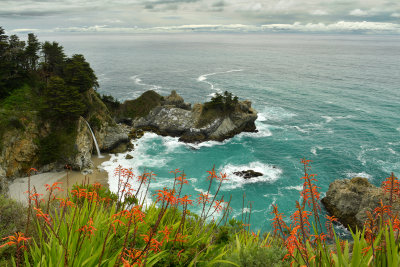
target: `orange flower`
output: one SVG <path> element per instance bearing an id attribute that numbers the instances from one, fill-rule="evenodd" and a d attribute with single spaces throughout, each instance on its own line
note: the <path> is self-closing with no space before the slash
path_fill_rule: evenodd
<path id="1" fill-rule="evenodd" d="M 274 219 L 270 219 L 274 222 L 272 223 L 274 228 L 274 234 L 278 233 L 278 231 L 280 231 L 284 240 L 286 236 L 285 231 L 285 230 L 289 230 L 289 228 L 283 219 L 283 213 L 280 213 L 279 214 L 277 205 L 272 204 L 273 209 L 274 210 L 270 213 L 274 215 Z"/>
<path id="2" fill-rule="evenodd" d="M 223 199 L 219 200 L 221 201 L 215 200 L 215 202 L 214 206 L 213 206 L 216 212 L 219 213 L 223 208 L 223 203 L 224 203 Z"/>
<path id="3" fill-rule="evenodd" d="M 9 241 L 2 245 L 0 247 L 1 248 L 5 246 L 9 246 L 16 245 L 18 250 L 22 248 L 26 249 L 25 244 L 30 238 L 24 237 L 24 233 L 18 232 L 17 232 L 13 235 L 15 236 L 9 236 L 2 239 L 2 240 L 6 240 L 8 239 Z"/>
<path id="4" fill-rule="evenodd" d="M 178 259 L 180 260 L 182 255 L 181 255 L 184 250 L 185 249 L 183 249 L 179 251 L 177 255 Z"/>
<path id="5" fill-rule="evenodd" d="M 180 233 L 179 232 L 176 236 L 175 240 L 173 241 L 176 242 L 180 242 L 184 243 L 188 241 L 189 240 L 184 239 L 187 238 L 188 235 L 183 235 Z"/>
<path id="6" fill-rule="evenodd" d="M 165 202 L 170 203 L 168 204 L 175 205 L 177 202 L 177 200 L 175 196 L 175 190 L 171 190 L 171 189 L 164 188 L 163 190 L 158 190 L 156 191 L 157 193 L 153 195 L 157 195 L 157 199 L 156 202 L 160 202 L 160 201 L 164 203 Z"/>
<path id="7" fill-rule="evenodd" d="M 197 199 L 198 204 L 200 204 L 205 205 L 203 204 L 208 203 L 210 202 L 209 195 L 210 194 L 205 193 L 201 193 L 197 195 L 199 195 L 199 197 Z"/>
<path id="8" fill-rule="evenodd" d="M 50 186 L 49 184 L 45 184 L 46 190 L 47 191 L 53 192 L 56 188 L 59 191 L 63 191 L 63 189 L 61 189 L 58 185 L 63 183 L 61 182 L 56 182 L 54 183 Z"/>
<path id="9" fill-rule="evenodd" d="M 183 175 L 176 177 L 177 182 L 178 180 L 177 184 L 179 185 L 188 184 L 188 182 L 186 178 L 186 174 L 184 173 L 181 174 Z"/>
<path id="10" fill-rule="evenodd" d="M 164 230 L 161 230 L 157 232 L 159 233 L 163 233 L 164 235 L 162 242 L 164 242 L 166 240 L 168 243 L 169 239 L 169 235 L 170 235 L 173 228 L 172 225 L 170 229 L 168 226 L 165 226 Z"/>
<path id="11" fill-rule="evenodd" d="M 97 230 L 94 226 L 93 228 L 93 222 L 92 218 L 90 218 L 86 225 L 85 225 L 76 231 L 79 231 L 84 233 L 84 235 L 89 236 L 89 238 L 94 235 L 94 231 L 98 231 Z"/>
<path id="12" fill-rule="evenodd" d="M 34 206 L 34 210 L 36 210 L 37 214 L 35 215 L 39 218 L 43 218 L 44 219 L 46 223 L 50 224 L 51 220 L 51 216 L 50 218 L 49 214 L 42 213 L 44 212 L 39 208 L 35 208 Z"/>
<path id="13" fill-rule="evenodd" d="M 58 198 L 56 199 L 60 201 L 60 207 L 66 207 L 64 206 L 70 207 L 74 207 L 75 205 L 75 203 L 71 201 L 67 200 L 69 199 Z"/>
<path id="14" fill-rule="evenodd" d="M 325 224 L 326 228 L 330 238 L 332 239 L 334 238 L 334 234 L 332 224 L 334 221 L 338 221 L 338 219 L 334 216 L 330 216 L 326 215 L 326 218 L 327 220 Z"/>
<path id="15" fill-rule="evenodd" d="M 193 201 L 188 198 L 192 196 L 191 195 L 187 196 L 189 195 L 185 195 L 184 197 L 180 198 L 177 199 L 177 203 L 183 205 L 192 205 Z"/>
<path id="16" fill-rule="evenodd" d="M 227 178 L 227 174 L 225 173 L 220 173 L 220 175 L 216 177 L 217 180 L 221 182 L 228 180 Z"/>

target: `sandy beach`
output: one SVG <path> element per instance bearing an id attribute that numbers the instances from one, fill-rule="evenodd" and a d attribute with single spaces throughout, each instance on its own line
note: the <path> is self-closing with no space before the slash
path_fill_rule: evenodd
<path id="1" fill-rule="evenodd" d="M 46 195 L 46 189 L 45 184 L 51 185 L 56 182 L 61 182 L 60 186 L 64 191 L 68 188 L 72 188 L 73 184 L 80 184 L 86 180 L 88 180 L 90 184 L 97 182 L 103 185 L 108 187 L 108 173 L 100 168 L 98 168 L 102 163 L 109 160 L 111 156 L 109 155 L 103 155 L 103 158 L 99 158 L 96 156 L 92 156 L 92 160 L 94 165 L 93 172 L 88 174 L 84 174 L 78 171 L 70 171 L 52 172 L 37 174 L 30 177 L 31 182 L 30 183 L 31 189 L 36 188 L 37 193 L 41 194 Z M 28 191 L 28 177 L 14 179 L 12 184 L 9 185 L 9 196 L 13 199 L 26 204 L 28 203 L 27 195 L 26 191 Z"/>

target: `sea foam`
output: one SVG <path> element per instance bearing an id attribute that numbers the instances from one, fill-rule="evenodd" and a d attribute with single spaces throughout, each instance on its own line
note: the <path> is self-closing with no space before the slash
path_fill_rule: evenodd
<path id="1" fill-rule="evenodd" d="M 228 164 L 223 167 L 219 171 L 223 173 L 226 173 L 228 177 L 228 181 L 223 184 L 223 189 L 227 190 L 241 187 L 246 184 L 256 183 L 263 182 L 271 182 L 275 181 L 279 178 L 282 173 L 282 170 L 272 165 L 267 164 L 257 161 L 244 165 L 238 165 Z M 263 175 L 258 177 L 254 177 L 249 179 L 245 179 L 242 177 L 235 175 L 234 172 L 246 170 L 250 169 L 263 174 Z"/>

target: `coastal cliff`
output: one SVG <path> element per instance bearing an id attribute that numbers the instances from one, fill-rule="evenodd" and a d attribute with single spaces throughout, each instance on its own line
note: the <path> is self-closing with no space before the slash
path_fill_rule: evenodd
<path id="1" fill-rule="evenodd" d="M 331 183 L 325 197 L 321 200 L 328 212 L 338 218 L 338 219 L 344 226 L 353 230 L 357 229 L 363 229 L 364 224 L 367 219 L 367 211 L 373 212 L 375 208 L 379 206 L 381 199 L 384 205 L 389 205 L 390 200 L 388 195 L 384 193 L 383 189 L 372 185 L 366 178 L 354 177 L 356 178 L 349 179 L 337 180 Z M 398 199 L 393 201 L 391 211 L 400 214 L 400 202 Z"/>
<path id="2" fill-rule="evenodd" d="M 117 152 L 121 145 L 125 147 L 121 148 L 126 151 L 129 141 L 127 129 L 113 120 L 107 108 L 103 103 L 94 90 L 90 89 L 84 95 L 88 107 L 88 111 L 84 117 L 79 117 L 71 131 L 66 133 L 56 129 L 52 129 L 51 125 L 40 117 L 36 111 L 25 112 L 23 118 L 15 118 L 18 122 L 19 127 L 9 127 L 5 129 L 0 143 L 0 191 L 5 189 L 8 181 L 16 177 L 26 176 L 30 168 L 34 168 L 41 172 L 45 172 L 62 169 L 67 164 L 76 170 L 91 169 L 93 165 L 91 158 L 92 154 L 96 153 L 93 139 L 87 122 L 89 122 L 96 137 L 99 147 L 102 152 Z M 62 138 L 55 138 L 58 136 Z M 63 144 L 54 143 L 59 142 Z"/>
<path id="3" fill-rule="evenodd" d="M 170 95 L 166 97 L 144 117 L 136 119 L 133 123 L 134 128 L 155 132 L 160 135 L 166 136 L 179 137 L 180 141 L 193 143 L 211 140 L 222 141 L 235 135 L 242 132 L 256 132 L 255 120 L 257 119 L 257 113 L 251 106 L 251 101 L 232 101 L 228 110 L 222 106 L 215 105 L 210 107 L 209 103 L 200 104 L 196 104 L 191 108 L 190 104 L 184 102 L 183 98 L 173 90 Z"/>

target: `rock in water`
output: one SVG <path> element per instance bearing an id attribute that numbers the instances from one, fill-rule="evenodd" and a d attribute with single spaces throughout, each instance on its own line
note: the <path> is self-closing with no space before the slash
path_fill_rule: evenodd
<path id="1" fill-rule="evenodd" d="M 249 179 L 255 177 L 263 176 L 263 174 L 259 172 L 257 172 L 253 170 L 246 170 L 242 171 L 239 171 L 232 173 L 240 177 L 243 177 L 245 179 Z"/>
<path id="2" fill-rule="evenodd" d="M 373 212 L 373 210 L 379 205 L 381 198 L 385 206 L 389 204 L 389 196 L 380 188 L 373 185 L 365 178 L 356 177 L 351 179 L 337 180 L 331 183 L 325 197 L 321 201 L 324 205 L 329 213 L 333 215 L 346 227 L 354 230 L 357 228 L 362 230 L 364 224 L 367 219 L 367 211 Z M 392 205 L 392 212 L 399 213 L 400 211 L 400 204 L 398 199 Z"/>
<path id="3" fill-rule="evenodd" d="M 190 104 L 186 104 L 181 96 L 180 96 L 173 90 L 171 95 L 166 97 L 160 106 L 156 106 L 150 111 L 148 115 L 137 120 L 133 123 L 135 128 L 153 132 L 165 136 L 180 137 L 180 141 L 191 143 L 196 143 L 211 140 L 222 141 L 242 132 L 256 132 L 255 120 L 257 119 L 257 112 L 251 107 L 251 101 L 240 101 L 233 105 L 229 111 L 223 111 L 217 108 L 213 109 L 205 108 L 204 104 L 196 104 L 190 110 Z"/>

